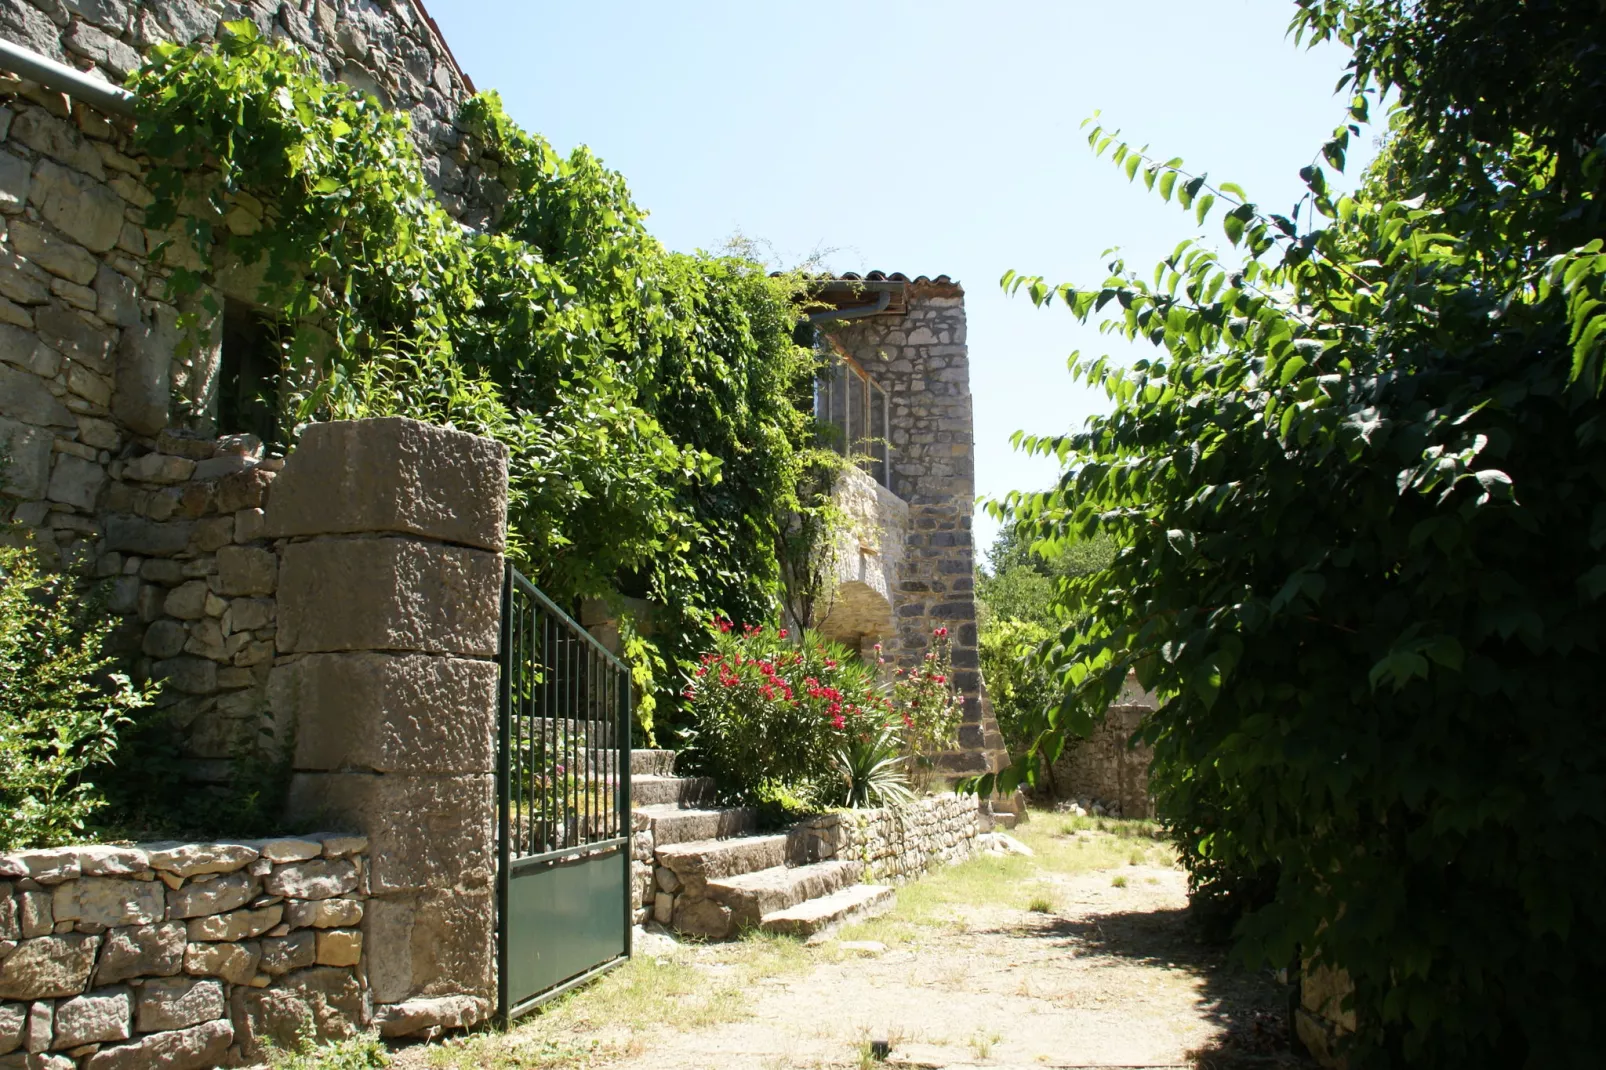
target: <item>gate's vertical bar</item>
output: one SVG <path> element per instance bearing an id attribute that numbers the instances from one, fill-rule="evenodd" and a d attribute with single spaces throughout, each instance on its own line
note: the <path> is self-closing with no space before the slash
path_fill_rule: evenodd
<path id="1" fill-rule="evenodd" d="M 542 641 L 542 659 L 545 677 L 541 692 L 543 705 L 541 729 L 543 742 L 542 767 L 542 852 L 553 850 L 555 815 L 554 781 L 557 767 L 554 710 L 554 690 L 557 685 L 558 664 L 555 650 L 550 616 L 542 607 L 540 614 Z"/>
<path id="2" fill-rule="evenodd" d="M 633 878 L 634 830 L 630 807 L 631 704 L 632 696 L 631 681 L 627 673 L 621 681 L 622 699 L 618 715 L 619 719 L 621 770 L 619 778 L 619 805 L 625 845 L 622 851 L 626 892 L 624 911 L 624 942 L 623 953 L 626 958 L 632 955 L 636 891 Z"/>
<path id="3" fill-rule="evenodd" d="M 513 565 L 509 562 L 505 566 L 502 594 L 502 618 L 500 626 L 500 668 L 498 721 L 497 790 L 499 807 L 497 853 L 497 986 L 498 1014 L 505 1026 L 510 1009 L 508 996 L 509 974 L 510 845 L 509 841 L 511 794 L 509 776 L 509 736 L 511 705 L 511 684 L 510 667 L 512 660 L 510 616 L 513 591 Z"/>
<path id="4" fill-rule="evenodd" d="M 569 774 L 581 787 L 585 786 L 585 779 L 575 776 L 575 767 L 578 763 L 580 744 L 577 716 L 580 711 L 580 643 L 570 628 L 565 628 L 564 635 L 569 636 L 569 694 L 564 701 L 564 714 L 569 720 Z M 569 847 L 576 847 L 580 841 L 580 817 L 575 806 L 578 800 L 565 788 L 564 800 L 569 818 Z"/>

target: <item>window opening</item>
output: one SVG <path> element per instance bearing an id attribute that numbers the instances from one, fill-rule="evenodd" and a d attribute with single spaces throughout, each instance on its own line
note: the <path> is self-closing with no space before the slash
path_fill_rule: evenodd
<path id="1" fill-rule="evenodd" d="M 831 445 L 839 453 L 854 459 L 859 467 L 884 487 L 890 487 L 889 400 L 886 390 L 850 358 L 842 357 L 833 360 L 816 382 L 816 418 L 831 429 Z"/>
<path id="2" fill-rule="evenodd" d="M 278 393 L 282 364 L 278 324 L 240 301 L 226 300 L 218 386 L 217 422 L 219 434 L 253 433 L 268 447 L 280 446 Z"/>

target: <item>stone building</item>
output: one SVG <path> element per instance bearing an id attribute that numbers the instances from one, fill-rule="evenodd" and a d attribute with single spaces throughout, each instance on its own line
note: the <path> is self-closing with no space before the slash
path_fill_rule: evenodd
<path id="1" fill-rule="evenodd" d="M 189 769 L 199 781 L 224 781 L 235 750 L 255 739 L 269 707 L 268 679 L 273 661 L 274 558 L 263 532 L 264 495 L 283 461 L 272 450 L 282 433 L 271 407 L 255 402 L 276 371 L 276 355 L 248 273 L 221 268 L 211 283 L 218 308 L 200 347 L 183 354 L 178 316 L 205 306 L 176 307 L 166 295 L 170 267 L 147 256 L 165 236 L 143 226 L 145 161 L 130 155 L 132 120 L 0 70 L 0 456 L 0 517 L 30 530 L 46 561 L 109 583 L 112 610 L 124 615 L 116 639 L 139 675 L 167 679 L 162 701 L 189 738 Z M 324 76 L 357 86 L 409 115 L 427 178 L 450 214 L 471 227 L 484 222 L 506 198 L 497 169 L 452 122 L 474 89 L 417 0 L 301 0 L 297 3 L 207 0 L 0 0 L 0 37 L 110 83 L 119 84 L 154 43 L 209 41 L 224 21 L 252 18 L 265 35 L 292 42 Z"/>
<path id="2" fill-rule="evenodd" d="M 958 750 L 944 759 L 945 770 L 961 776 L 995 771 L 1008 761 L 980 673 L 974 589 L 974 440 L 963 288 L 946 275 L 930 278 L 872 272 L 865 276 L 846 274 L 818 286 L 814 299 L 828 307 L 812 316 L 831 367 L 817 385 L 816 414 L 837 429 L 840 448 L 860 461 L 839 485 L 837 496 L 850 522 L 836 553 L 836 584 L 819 628 L 826 634 L 863 650 L 879 642 L 889 661 L 906 669 L 921 662 L 935 628 L 949 628 L 956 681 L 965 705 Z"/>

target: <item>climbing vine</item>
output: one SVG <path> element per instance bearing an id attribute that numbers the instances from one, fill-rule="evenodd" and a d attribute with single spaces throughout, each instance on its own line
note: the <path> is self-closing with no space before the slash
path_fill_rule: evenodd
<path id="1" fill-rule="evenodd" d="M 193 335 L 219 313 L 212 286 L 220 270 L 240 263 L 261 273 L 260 301 L 286 322 L 281 399 L 289 423 L 402 414 L 497 438 L 510 448 L 509 555 L 559 601 L 644 597 L 662 608 L 628 643 L 640 678 L 668 689 L 673 665 L 694 654 L 703 624 L 715 611 L 742 622 L 767 616 L 782 578 L 776 552 L 785 521 L 795 510 L 812 428 L 805 406 L 815 358 L 792 341 L 802 281 L 740 257 L 671 253 L 652 238 L 622 179 L 582 147 L 565 157 L 509 120 L 493 92 L 465 104 L 459 124 L 484 155 L 480 167 L 507 192 L 485 229 L 471 232 L 450 217 L 430 192 L 406 120 L 360 92 L 321 80 L 300 55 L 263 39 L 252 23 L 230 23 L 213 49 L 158 45 L 132 83 L 138 96 L 137 146 L 152 159 L 147 224 L 170 236 L 156 251 L 173 267 L 169 289 Z M 641 705 L 650 730 L 653 702 Z"/>

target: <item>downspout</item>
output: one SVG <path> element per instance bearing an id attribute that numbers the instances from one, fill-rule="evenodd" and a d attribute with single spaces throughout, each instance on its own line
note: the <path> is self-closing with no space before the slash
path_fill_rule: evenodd
<path id="1" fill-rule="evenodd" d="M 881 290 L 874 305 L 845 309 L 828 309 L 808 314 L 808 321 L 815 325 L 832 321 L 861 318 L 879 314 L 889 307 L 892 294 L 887 290 Z"/>
<path id="2" fill-rule="evenodd" d="M 135 112 L 135 96 L 130 91 L 92 77 L 81 71 L 58 62 L 13 42 L 0 37 L 0 66 L 53 91 L 62 92 L 101 111 L 131 118 Z"/>

